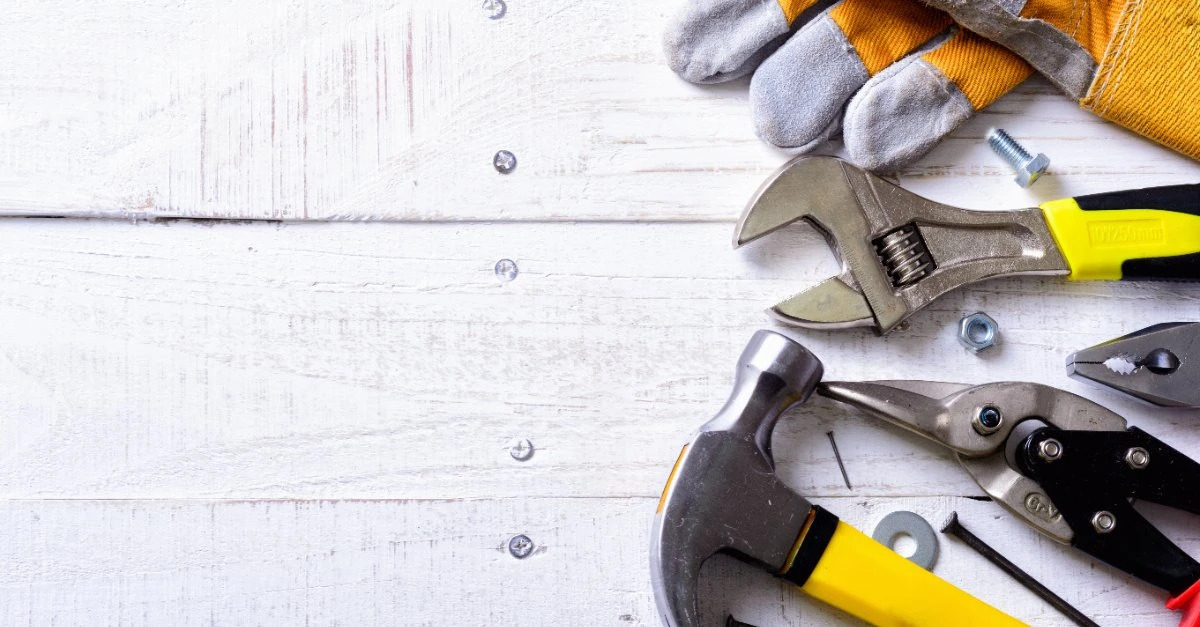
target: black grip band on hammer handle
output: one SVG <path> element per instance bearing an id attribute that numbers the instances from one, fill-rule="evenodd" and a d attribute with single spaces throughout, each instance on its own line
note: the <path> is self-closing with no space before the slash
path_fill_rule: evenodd
<path id="1" fill-rule="evenodd" d="M 791 568 L 780 576 L 800 587 L 804 586 L 819 562 L 832 538 L 838 526 L 839 520 L 836 516 L 819 506 L 814 506 L 814 517 L 796 555 Z"/>

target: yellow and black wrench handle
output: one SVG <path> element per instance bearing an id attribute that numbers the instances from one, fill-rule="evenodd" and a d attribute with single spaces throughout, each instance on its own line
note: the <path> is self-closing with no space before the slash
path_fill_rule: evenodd
<path id="1" fill-rule="evenodd" d="M 1052 201 L 1040 205 L 1052 234 L 1069 266 L 1071 280 L 1200 280 L 1200 185 L 1178 185 L 1089 195 Z"/>

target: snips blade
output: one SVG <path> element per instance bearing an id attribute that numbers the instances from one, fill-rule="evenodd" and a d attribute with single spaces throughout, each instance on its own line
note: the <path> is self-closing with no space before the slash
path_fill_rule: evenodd
<path id="1" fill-rule="evenodd" d="M 1154 325 L 1129 334 L 1074 353 L 1067 358 L 1067 375 L 1115 389 L 1158 406 L 1196 408 L 1200 406 L 1200 322 L 1174 322 Z"/>
<path id="2" fill-rule="evenodd" d="M 1007 458 L 1006 451 L 1011 444 L 1024 438 L 1028 429 L 1048 425 L 1068 430 L 1099 431 L 1123 431 L 1126 426 L 1124 419 L 1107 409 L 1084 398 L 1044 385 L 1022 382 L 1002 382 L 971 386 L 958 384 L 917 381 L 876 381 L 872 382 L 824 382 L 816 388 L 821 395 L 853 405 L 876 417 L 926 437 L 955 452 L 959 462 L 986 494 L 1056 541 L 1071 542 L 1073 532 L 1038 483 L 1015 470 Z"/>

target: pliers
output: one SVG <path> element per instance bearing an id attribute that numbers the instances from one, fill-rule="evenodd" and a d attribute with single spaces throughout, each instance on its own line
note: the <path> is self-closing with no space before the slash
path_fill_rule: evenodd
<path id="1" fill-rule="evenodd" d="M 1200 323 L 1174 322 L 1154 325 L 1128 335 L 1073 353 L 1067 360 L 1067 371 L 1069 375 L 1108 386 L 1159 406 L 1200 408 Z"/>
<path id="2" fill-rule="evenodd" d="M 1034 208 L 1006 211 L 970 211 L 927 200 L 840 160 L 829 157 L 800 157 L 783 166 L 760 187 L 743 213 L 735 231 L 734 246 L 739 247 L 802 219 L 819 230 L 842 260 L 842 273 L 774 306 L 769 312 L 784 323 L 813 328 L 872 326 L 884 334 L 936 298 L 956 288 L 988 278 L 1028 274 L 1067 276 L 1071 280 L 1127 279 L 1200 280 L 1200 185 L 1186 185 L 1117 192 L 1051 201 Z"/>
<path id="3" fill-rule="evenodd" d="M 1139 498 L 1200 515 L 1200 464 L 1137 427 L 1129 427 L 1123 417 L 1092 401 L 1058 389 L 1034 383 L 1006 382 L 974 386 L 920 381 L 877 381 L 873 382 L 826 382 L 818 385 L 818 394 L 858 407 L 872 415 L 937 442 L 953 451 L 961 464 L 989 496 L 1046 536 L 1077 548 L 1170 594 L 1167 607 L 1184 613 L 1181 626 L 1200 627 L 1200 563 L 1181 550 L 1132 507 L 1130 498 Z"/>

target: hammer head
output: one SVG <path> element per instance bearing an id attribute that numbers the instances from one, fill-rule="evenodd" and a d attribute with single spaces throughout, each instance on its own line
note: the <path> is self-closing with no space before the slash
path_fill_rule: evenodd
<path id="1" fill-rule="evenodd" d="M 702 427 L 683 450 L 671 474 L 658 507 L 651 538 L 652 583 L 661 617 L 667 627 L 692 627 L 698 625 L 697 579 L 703 562 L 716 552 L 727 552 L 777 574 L 783 570 L 813 506 L 777 478 L 770 446 L 771 431 L 781 414 L 791 405 L 808 399 L 824 372 L 821 362 L 799 343 L 774 332 L 757 331 L 739 360 L 733 392 L 720 412 Z"/>

